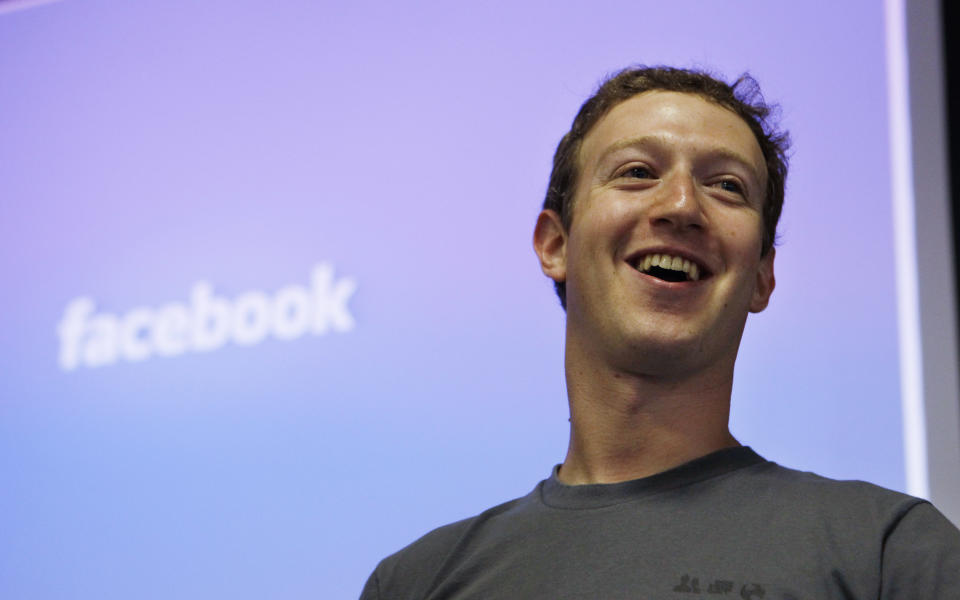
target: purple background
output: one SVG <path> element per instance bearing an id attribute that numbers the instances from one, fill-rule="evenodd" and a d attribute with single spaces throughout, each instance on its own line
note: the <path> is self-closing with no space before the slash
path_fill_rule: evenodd
<path id="1" fill-rule="evenodd" d="M 530 238 L 556 142 L 602 74 L 636 62 L 708 67 L 730 77 L 749 69 L 782 109 L 795 143 L 771 308 L 748 322 L 734 391 L 733 434 L 766 456 L 789 466 L 903 489 L 882 5 L 876 2 L 619 2 L 353 3 L 69 0 L 0 15 L 0 370 L 0 596 L 7 598 L 355 598 L 376 561 L 430 529 L 529 491 L 564 456 L 568 420 L 562 376 L 563 314 L 532 253 Z M 85 294 L 110 313 L 186 300 L 193 283 L 206 278 L 221 296 L 307 283 L 311 267 L 325 260 L 359 285 L 349 304 L 357 324 L 353 331 L 68 372 L 58 369 L 56 328 L 68 301 Z"/>

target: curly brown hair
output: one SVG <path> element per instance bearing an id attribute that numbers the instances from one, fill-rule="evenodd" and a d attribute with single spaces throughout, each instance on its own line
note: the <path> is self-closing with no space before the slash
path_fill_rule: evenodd
<path id="1" fill-rule="evenodd" d="M 660 66 L 654 67 L 638 66 L 625 69 L 609 77 L 602 82 L 595 94 L 582 105 L 569 130 L 560 141 L 554 155 L 553 166 L 543 208 L 554 210 L 560 217 L 564 226 L 568 231 L 572 220 L 574 193 L 577 184 L 580 148 L 586 135 L 614 106 L 639 94 L 650 91 L 667 91 L 694 94 L 730 110 L 742 118 L 751 129 L 762 151 L 767 171 L 767 183 L 763 213 L 762 255 L 766 255 L 774 245 L 777 224 L 782 210 L 788 166 L 787 151 L 790 145 L 789 132 L 779 129 L 775 121 L 779 111 L 777 106 L 765 102 L 756 79 L 745 73 L 730 85 L 705 71 Z M 555 286 L 562 306 L 566 307 L 565 282 L 556 282 Z"/>

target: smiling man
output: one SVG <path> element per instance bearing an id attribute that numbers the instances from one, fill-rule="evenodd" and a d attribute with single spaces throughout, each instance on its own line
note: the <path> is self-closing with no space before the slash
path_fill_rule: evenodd
<path id="1" fill-rule="evenodd" d="M 546 199 L 534 231 L 534 246 L 544 272 L 555 284 L 566 313 L 565 363 L 571 419 L 570 443 L 564 462 L 526 496 L 432 532 L 380 563 L 364 589 L 362 599 L 635 598 L 729 597 L 734 598 L 960 598 L 960 533 L 930 503 L 862 482 L 840 482 L 784 468 L 740 445 L 728 428 L 734 365 L 747 315 L 764 310 L 775 287 L 773 239 L 784 196 L 787 137 L 766 120 L 770 113 L 753 80 L 745 76 L 731 86 L 703 73 L 669 68 L 636 68 L 612 76 L 583 106 L 558 147 Z"/>

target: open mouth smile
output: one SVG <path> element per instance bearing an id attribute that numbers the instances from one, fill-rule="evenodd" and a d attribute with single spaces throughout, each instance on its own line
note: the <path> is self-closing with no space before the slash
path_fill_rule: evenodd
<path id="1" fill-rule="evenodd" d="M 704 267 L 695 262 L 680 256 L 661 253 L 639 255 L 630 261 L 631 266 L 640 272 L 668 282 L 681 282 L 696 281 L 710 276 L 710 272 Z"/>

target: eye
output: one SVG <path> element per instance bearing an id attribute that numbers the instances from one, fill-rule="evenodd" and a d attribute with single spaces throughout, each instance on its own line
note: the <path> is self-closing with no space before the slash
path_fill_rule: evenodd
<path id="1" fill-rule="evenodd" d="M 632 166 L 621 173 L 619 177 L 625 177 L 641 179 L 652 179 L 656 177 L 649 168 L 645 166 Z"/>
<path id="2" fill-rule="evenodd" d="M 738 181 L 730 179 L 726 179 L 719 181 L 716 185 L 726 192 L 734 193 L 742 196 L 746 196 L 744 188 Z"/>

